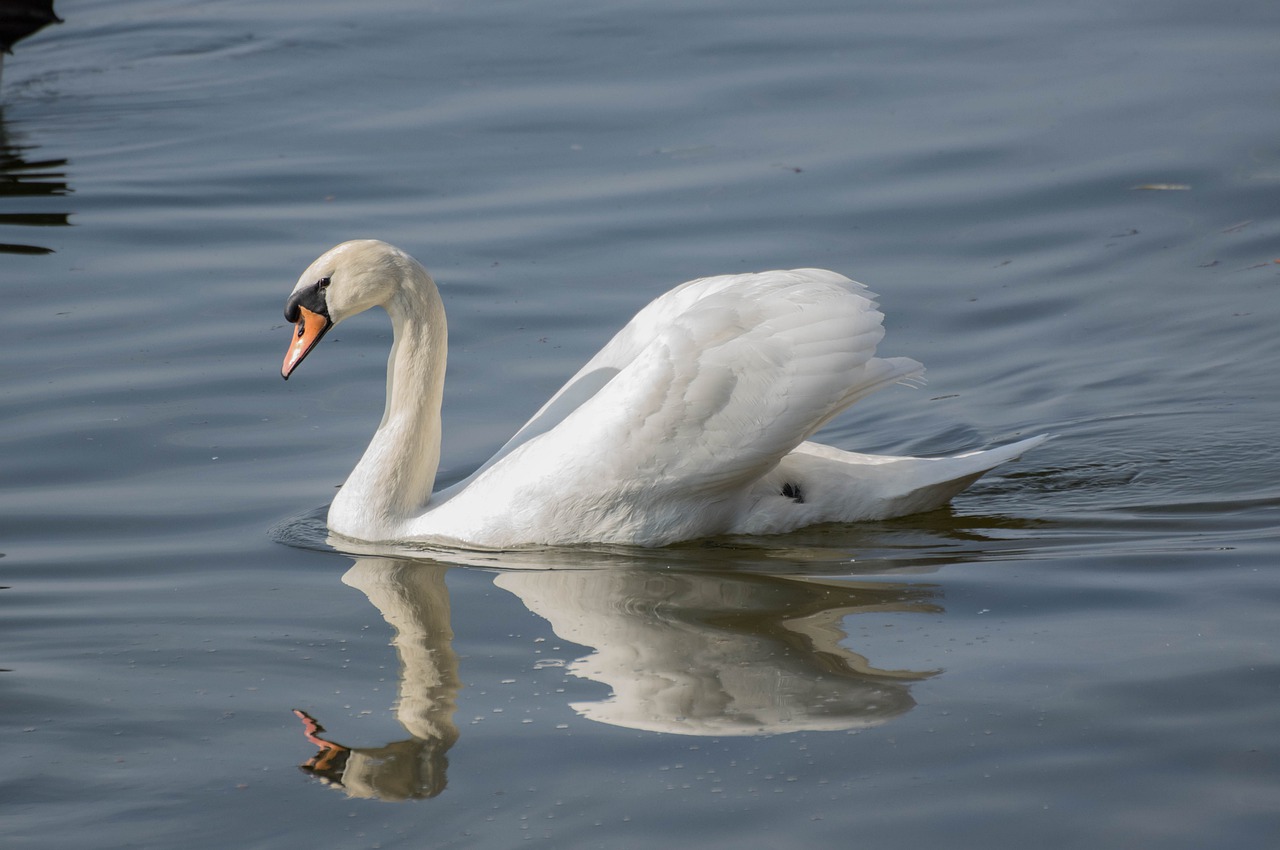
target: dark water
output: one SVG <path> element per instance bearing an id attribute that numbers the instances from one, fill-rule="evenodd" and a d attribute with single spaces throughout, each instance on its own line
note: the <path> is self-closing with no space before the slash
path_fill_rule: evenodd
<path id="1" fill-rule="evenodd" d="M 1264 847 L 1280 831 L 1279 421 L 1280 8 L 1271 2 L 710 3 L 319 3 L 63 0 L 61 24 L 21 44 L 6 61 L 0 129 L 0 623 L 3 630 L 0 797 L 6 847 L 508 847 L 526 839 L 558 847 Z M 475 467 L 645 300 L 694 275 L 800 265 L 831 267 L 872 285 L 888 314 L 885 353 L 922 359 L 929 386 L 885 391 L 827 429 L 826 441 L 861 450 L 938 454 L 1049 430 L 1059 438 L 932 514 L 892 523 L 649 551 L 552 552 L 474 562 L 356 558 L 318 549 L 314 519 L 379 421 L 388 323 L 373 315 L 342 325 L 286 386 L 277 375 L 288 336 L 280 308 L 299 270 L 334 241 L 374 235 L 411 249 L 441 280 L 452 341 L 442 476 L 453 481 Z M 325 726 L 321 771 L 340 788 L 296 768 L 317 754 L 293 708 Z"/>

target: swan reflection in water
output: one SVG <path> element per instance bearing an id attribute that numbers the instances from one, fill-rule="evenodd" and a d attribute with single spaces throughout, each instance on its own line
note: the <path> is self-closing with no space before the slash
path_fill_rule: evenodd
<path id="1" fill-rule="evenodd" d="M 397 719 L 410 737 L 378 747 L 350 748 L 320 737 L 325 730 L 316 719 L 298 709 L 294 711 L 303 722 L 307 739 L 320 748 L 316 755 L 299 767 L 304 771 L 344 789 L 349 796 L 390 800 L 400 800 L 435 797 L 446 787 L 447 753 L 460 735 L 453 717 L 460 685 L 458 657 L 453 649 L 449 597 L 445 582 L 447 567 L 436 563 L 362 557 L 343 578 L 344 582 L 364 592 L 394 630 L 393 642 L 400 659 L 400 692 L 396 710 Z"/>
<path id="2" fill-rule="evenodd" d="M 627 728 L 682 735 L 737 736 L 820 730 L 854 730 L 882 724 L 914 708 L 909 685 L 939 672 L 881 669 L 846 646 L 845 617 L 865 613 L 939 612 L 931 585 L 746 573 L 654 570 L 611 566 L 607 569 L 525 570 L 497 573 L 493 583 L 518 597 L 529 610 L 547 620 L 556 636 L 592 650 L 568 666 L 569 673 L 610 687 L 609 697 L 570 705 L 588 719 Z M 450 602 L 445 580 L 449 565 L 427 561 L 369 557 L 358 559 L 342 581 L 366 594 L 393 629 L 401 670 L 396 716 L 408 737 L 377 747 L 349 747 L 327 739 L 318 720 L 299 710 L 306 736 L 319 750 L 301 769 L 358 797 L 398 800 L 434 797 L 446 788 L 447 753 L 460 736 L 454 717 L 461 681 L 450 621 Z"/>

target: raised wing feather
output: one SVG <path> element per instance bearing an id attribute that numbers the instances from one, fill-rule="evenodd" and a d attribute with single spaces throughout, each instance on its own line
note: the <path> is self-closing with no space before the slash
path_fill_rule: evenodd
<path id="1" fill-rule="evenodd" d="M 830 271 L 797 270 L 701 279 L 685 284 L 649 305 L 546 404 L 489 465 L 526 445 L 551 466 L 523 457 L 520 465 L 533 464 L 529 472 L 573 487 L 704 494 L 754 480 L 856 398 L 880 386 L 919 373 L 920 364 L 907 359 L 879 360 L 872 355 L 882 335 L 881 315 L 859 285 Z"/>

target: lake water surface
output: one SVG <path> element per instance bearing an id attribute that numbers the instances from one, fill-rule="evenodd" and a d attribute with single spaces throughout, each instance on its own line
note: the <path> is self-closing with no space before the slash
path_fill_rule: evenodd
<path id="1" fill-rule="evenodd" d="M 0 592 L 3 845 L 16 848 L 593 847 L 1060 847 L 1259 848 L 1280 835 L 1280 332 L 1280 7 L 1271 1 L 658 3 L 59 0 L 64 23 L 23 42 L 5 63 L 0 124 Z M 643 303 L 682 280 L 707 274 L 796 266 L 832 267 L 879 292 L 889 331 L 881 351 L 924 361 L 928 386 L 884 390 L 821 435 L 844 449 L 944 454 L 1050 431 L 1058 437 L 936 512 L 900 521 L 647 551 L 578 550 L 467 557 L 355 557 L 327 548 L 318 518 L 380 419 L 389 323 L 373 313 L 335 329 L 286 386 L 277 374 L 290 333 L 280 310 L 300 270 L 333 242 L 379 236 L 415 253 L 439 279 L 451 322 L 443 480 L 471 472 Z"/>

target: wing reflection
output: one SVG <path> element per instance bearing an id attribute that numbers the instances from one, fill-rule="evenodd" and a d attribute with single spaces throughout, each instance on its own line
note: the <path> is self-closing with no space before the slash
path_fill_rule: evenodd
<path id="1" fill-rule="evenodd" d="M 589 719 L 629 728 L 689 735 L 751 735 L 804 730 L 844 730 L 878 725 L 914 707 L 908 684 L 937 672 L 879 669 L 841 643 L 848 639 L 841 622 L 848 615 L 872 612 L 937 611 L 920 586 L 725 573 L 658 573 L 648 570 L 503 573 L 494 583 L 518 596 L 531 611 L 546 619 L 559 637 L 594 649 L 569 667 L 572 674 L 610 686 L 613 694 L 601 701 L 576 703 L 571 707 Z"/>
<path id="2" fill-rule="evenodd" d="M 608 569 L 530 570 L 498 573 L 493 581 L 546 620 L 558 637 L 591 649 L 568 668 L 572 674 L 610 687 L 608 698 L 571 704 L 583 717 L 621 727 L 686 735 L 756 735 L 808 730 L 852 730 L 883 724 L 915 707 L 909 686 L 940 671 L 881 669 L 847 646 L 846 617 L 868 613 L 939 612 L 930 585 L 728 572 L 619 567 L 615 561 Z M 460 735 L 453 718 L 460 682 L 457 655 L 453 652 L 450 602 L 444 579 L 449 565 L 418 560 L 359 557 L 342 580 L 365 593 L 393 628 L 402 671 L 396 714 L 408 737 L 377 748 L 352 748 L 328 740 L 318 721 L 299 711 L 307 738 L 320 750 L 302 769 L 339 786 L 351 796 L 398 800 L 433 797 L 446 788 L 447 753 Z"/>

